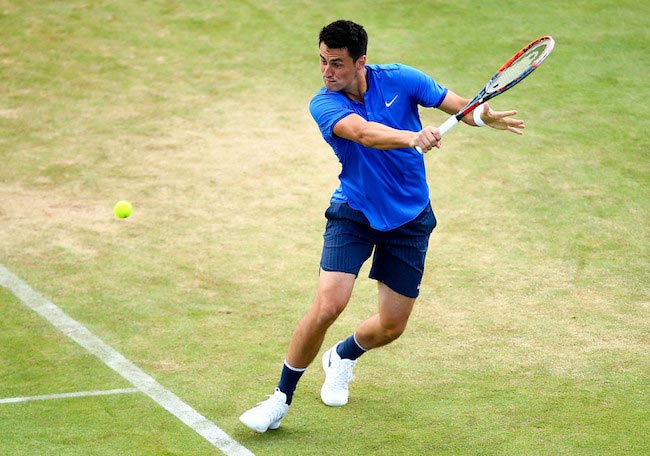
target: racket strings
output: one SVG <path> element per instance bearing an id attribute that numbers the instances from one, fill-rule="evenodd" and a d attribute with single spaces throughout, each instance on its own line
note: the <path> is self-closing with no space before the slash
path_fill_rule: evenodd
<path id="1" fill-rule="evenodd" d="M 542 41 L 529 49 L 516 59 L 506 68 L 495 76 L 488 84 L 486 88 L 487 93 L 503 90 L 522 78 L 535 68 L 539 63 L 540 57 L 544 55 L 545 51 L 549 44 L 547 41 Z"/>

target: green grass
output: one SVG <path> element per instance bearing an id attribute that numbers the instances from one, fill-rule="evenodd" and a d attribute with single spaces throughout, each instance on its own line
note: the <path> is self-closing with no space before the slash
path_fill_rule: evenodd
<path id="1" fill-rule="evenodd" d="M 650 115 L 646 102 L 650 6 L 631 1 L 525 2 L 347 2 L 69 1 L 0 1 L 0 262 L 257 455 L 642 455 L 650 453 L 649 271 L 650 145 L 646 131 Z M 364 357 L 357 367 L 350 404 L 341 410 L 321 406 L 318 362 L 303 376 L 293 407 L 279 431 L 257 436 L 242 426 L 236 417 L 273 389 L 292 329 L 314 297 L 326 205 L 340 168 L 307 112 L 308 100 L 320 86 L 316 37 L 322 25 L 341 16 L 361 22 L 370 33 L 369 62 L 400 61 L 421 68 L 457 92 L 470 97 L 505 58 L 529 40 L 548 33 L 556 39 L 557 49 L 533 76 L 491 104 L 498 109 L 517 108 L 528 127 L 523 137 L 459 126 L 444 138 L 442 150 L 427 156 L 432 201 L 439 223 L 432 240 L 422 292 L 406 333 L 397 343 Z M 58 454 L 208 455 L 219 452 L 144 395 L 131 394 L 0 405 L 0 454 Z M 6 291 L 0 289 L 0 398 L 129 387 L 127 382 L 53 328 Z M 376 308 L 376 285 L 361 275 L 351 304 L 328 334 L 327 345 L 345 336 Z M 118 221 L 110 210 L 119 198 L 133 202 L 134 215 Z M 436 111 L 422 113 L 425 121 L 437 125 L 446 117 Z"/>

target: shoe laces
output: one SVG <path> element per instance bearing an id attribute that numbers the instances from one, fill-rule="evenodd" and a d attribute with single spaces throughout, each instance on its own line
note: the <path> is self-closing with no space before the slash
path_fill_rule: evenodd
<path id="1" fill-rule="evenodd" d="M 257 404 L 260 409 L 265 413 L 272 417 L 273 421 L 277 420 L 285 413 L 285 409 L 286 403 L 282 396 L 284 396 L 277 387 L 273 394 L 267 395 L 268 399 Z"/>
<path id="2" fill-rule="evenodd" d="M 337 368 L 335 376 L 333 376 L 331 384 L 337 388 L 347 388 L 347 383 L 353 380 L 353 369 L 356 364 L 356 361 L 347 359 L 341 359 Z"/>

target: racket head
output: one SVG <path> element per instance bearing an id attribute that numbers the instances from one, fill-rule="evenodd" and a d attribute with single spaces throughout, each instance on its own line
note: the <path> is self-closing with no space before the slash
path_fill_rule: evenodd
<path id="1" fill-rule="evenodd" d="M 543 36 L 531 42 L 515 54 L 505 63 L 501 67 L 493 77 L 489 80 L 484 89 L 486 95 L 485 99 L 491 98 L 504 91 L 509 89 L 522 80 L 538 67 L 548 56 L 553 50 L 555 43 L 554 39 L 550 36 Z"/>

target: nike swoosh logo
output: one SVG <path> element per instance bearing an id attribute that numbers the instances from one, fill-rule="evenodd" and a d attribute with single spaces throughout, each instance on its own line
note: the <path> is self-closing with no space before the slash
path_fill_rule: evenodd
<path id="1" fill-rule="evenodd" d="M 393 104 L 398 97 L 398 95 L 394 95 L 396 96 L 391 100 L 389 102 L 385 102 L 385 106 L 388 108 Z"/>

